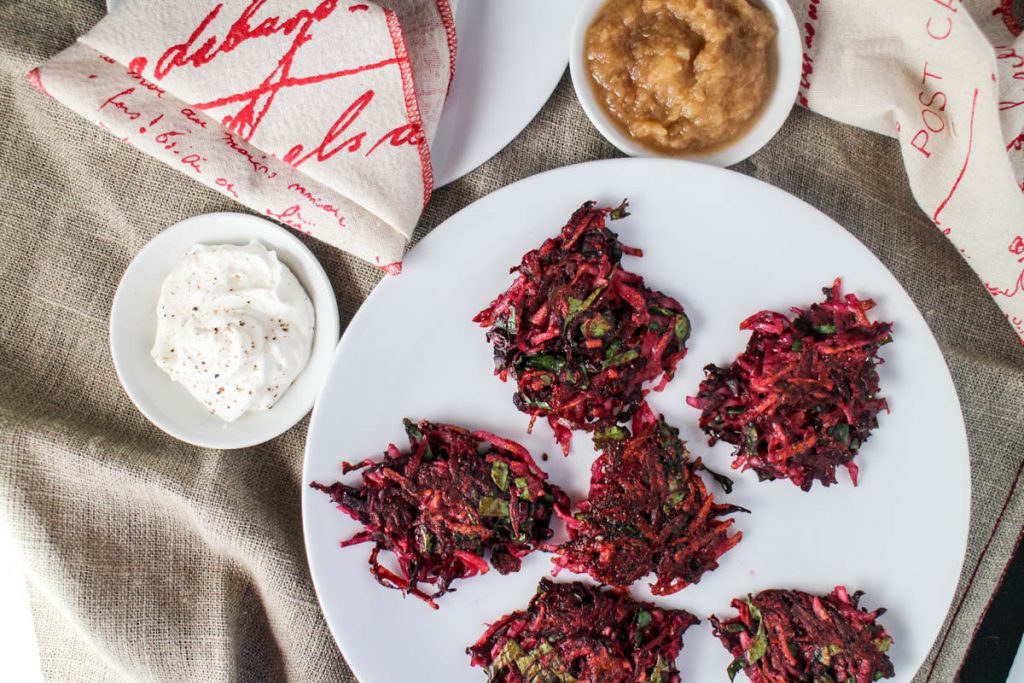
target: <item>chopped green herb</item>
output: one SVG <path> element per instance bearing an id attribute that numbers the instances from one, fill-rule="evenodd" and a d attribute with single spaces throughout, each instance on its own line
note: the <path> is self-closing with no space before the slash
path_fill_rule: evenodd
<path id="1" fill-rule="evenodd" d="M 701 462 L 701 469 L 714 479 L 726 494 L 730 494 L 732 491 L 734 483 L 732 479 L 709 468 Z"/>
<path id="2" fill-rule="evenodd" d="M 846 423 L 837 423 L 830 431 L 831 437 L 847 446 L 850 446 L 850 425 Z"/>
<path id="3" fill-rule="evenodd" d="M 560 372 L 567 362 L 564 357 L 552 354 L 537 354 L 532 356 L 528 356 L 524 359 L 527 367 L 555 372 L 556 373 Z"/>
<path id="4" fill-rule="evenodd" d="M 746 659 L 747 665 L 751 665 L 755 663 L 764 656 L 767 650 L 767 636 L 763 618 L 759 610 L 749 598 L 747 603 L 751 619 L 757 621 L 757 628 L 754 637 L 753 644 L 746 652 Z"/>
<path id="5" fill-rule="evenodd" d="M 518 322 L 516 309 L 514 305 L 510 305 L 507 318 L 506 317 L 505 329 L 509 332 L 515 334 L 518 330 Z"/>
<path id="6" fill-rule="evenodd" d="M 651 683 L 667 683 L 667 678 L 670 672 L 670 668 L 668 662 L 659 654 L 655 665 L 651 673 Z"/>
<path id="7" fill-rule="evenodd" d="M 492 663 L 491 668 L 496 673 L 515 662 L 525 654 L 518 642 L 512 639 L 506 641 L 498 655 Z"/>
<path id="8" fill-rule="evenodd" d="M 593 339 L 603 339 L 612 329 L 612 325 L 603 315 L 599 314 L 587 320 L 581 327 L 581 329 L 585 337 Z"/>
<path id="9" fill-rule="evenodd" d="M 625 365 L 639 358 L 640 354 L 636 349 L 630 349 L 605 361 L 602 367 L 606 369 Z"/>
<path id="10" fill-rule="evenodd" d="M 508 465 L 503 461 L 497 460 L 492 463 L 491 476 L 492 480 L 499 489 L 503 491 L 508 491 Z"/>
<path id="11" fill-rule="evenodd" d="M 410 439 L 414 441 L 414 445 L 422 441 L 424 437 L 420 429 L 410 420 L 406 418 L 407 419 L 403 419 L 403 424 Z"/>
<path id="12" fill-rule="evenodd" d="M 434 543 L 434 535 L 424 526 L 419 526 L 417 529 L 417 538 L 419 542 L 419 548 L 423 554 L 430 554 L 432 551 Z"/>
<path id="13" fill-rule="evenodd" d="M 744 435 L 744 453 L 749 456 L 756 456 L 757 454 L 758 440 L 759 436 L 757 427 L 754 423 L 750 422 L 743 427 Z"/>
<path id="14" fill-rule="evenodd" d="M 734 681 L 736 674 L 745 668 L 745 659 L 742 657 L 736 657 L 730 664 L 727 669 L 727 674 L 730 681 Z"/>
<path id="15" fill-rule="evenodd" d="M 674 329 L 675 336 L 680 344 L 685 343 L 689 337 L 691 329 L 688 317 L 684 314 L 679 314 L 676 318 Z"/>
<path id="16" fill-rule="evenodd" d="M 508 517 L 509 511 L 509 506 L 507 501 L 501 499 L 485 496 L 480 499 L 479 512 L 482 517 Z"/>
<path id="17" fill-rule="evenodd" d="M 609 212 L 609 220 L 618 220 L 631 215 L 628 210 L 628 200 L 624 199 L 619 206 Z"/>
<path id="18" fill-rule="evenodd" d="M 567 302 L 567 317 L 570 318 L 576 315 L 583 307 L 583 300 L 572 297 L 568 297 Z"/>

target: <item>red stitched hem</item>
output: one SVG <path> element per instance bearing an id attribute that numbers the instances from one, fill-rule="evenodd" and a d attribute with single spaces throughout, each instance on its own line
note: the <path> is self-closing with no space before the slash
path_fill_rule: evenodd
<path id="1" fill-rule="evenodd" d="M 1014 547 L 996 585 L 996 589 L 992 593 L 982 613 L 982 617 L 979 620 L 973 631 L 968 648 L 968 652 L 970 651 L 981 625 L 990 609 L 994 600 L 996 595 L 1002 587 L 1007 573 L 1019 548 L 1024 540 L 1024 529 L 1023 527 Z M 967 652 L 961 662 L 953 680 L 959 680 L 963 669 L 967 659 Z"/>
<path id="2" fill-rule="evenodd" d="M 999 6 L 992 10 L 993 15 L 1002 14 L 1002 20 L 1008 31 L 1015 36 L 1019 36 L 1024 30 L 1016 21 L 1013 9 L 1013 0 L 1001 0 Z"/>
<path id="3" fill-rule="evenodd" d="M 34 68 L 26 74 L 26 78 L 31 86 L 38 91 L 46 95 L 51 96 L 44 87 L 41 80 L 39 68 Z"/>
<path id="4" fill-rule="evenodd" d="M 412 72 L 407 50 L 397 14 L 392 10 L 386 8 L 385 13 L 387 26 L 392 40 L 403 83 L 403 91 L 408 121 L 418 130 L 420 138 L 418 145 L 424 189 L 424 196 L 423 207 L 429 202 L 433 186 L 433 178 L 429 148 L 423 129 Z"/>
<path id="5" fill-rule="evenodd" d="M 382 264 L 379 255 L 375 259 L 375 267 L 389 275 L 400 275 L 402 271 L 402 261 L 393 262 L 388 264 Z"/>
<path id="6" fill-rule="evenodd" d="M 451 6 L 449 0 L 437 0 L 437 6 L 440 17 L 445 29 L 449 51 L 450 63 L 450 77 L 446 94 L 446 98 L 450 90 L 455 76 L 457 47 L 457 35 Z"/>
<path id="7" fill-rule="evenodd" d="M 940 654 L 945 645 L 967 597 L 968 596 L 985 557 L 998 530 L 1024 470 L 1024 462 L 1022 462 L 1011 485 L 1009 493 L 995 522 L 993 529 L 980 554 L 974 569 L 971 574 L 962 596 L 953 613 L 948 626 L 938 646 L 935 657 L 925 679 L 925 683 L 931 681 Z"/>

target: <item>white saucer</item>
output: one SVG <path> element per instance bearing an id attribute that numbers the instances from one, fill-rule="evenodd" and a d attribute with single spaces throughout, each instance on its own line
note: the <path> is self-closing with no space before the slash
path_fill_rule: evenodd
<path id="1" fill-rule="evenodd" d="M 110 320 L 110 346 L 117 374 L 128 395 L 143 414 L 156 426 L 177 439 L 206 448 L 227 449 L 244 448 L 268 441 L 292 427 L 310 411 L 329 367 L 338 341 L 340 324 L 335 294 L 324 270 L 310 250 L 289 231 L 261 218 L 237 213 L 213 213 L 194 217 L 166 228 L 143 247 L 127 268 L 114 296 Z M 306 291 L 314 306 L 316 327 L 309 362 L 293 384 L 270 410 L 247 413 L 231 424 L 209 413 L 181 384 L 173 382 L 152 360 L 150 352 L 154 342 L 159 291 L 166 276 L 193 244 L 245 244 L 254 239 L 277 253 L 279 260 L 291 269 Z"/>
<path id="2" fill-rule="evenodd" d="M 456 5 L 455 18 L 458 40 L 456 74 L 430 151 L 436 187 L 441 187 L 469 173 L 494 156 L 524 130 L 547 102 L 567 67 L 570 31 L 581 0 L 462 0 Z"/>

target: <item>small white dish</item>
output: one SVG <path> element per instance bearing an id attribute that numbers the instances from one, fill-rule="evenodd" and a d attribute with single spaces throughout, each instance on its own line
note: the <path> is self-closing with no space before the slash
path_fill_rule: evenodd
<path id="1" fill-rule="evenodd" d="M 110 345 L 115 368 L 121 383 L 136 406 L 158 428 L 182 441 L 206 448 L 235 449 L 256 445 L 274 438 L 293 426 L 310 411 L 331 363 L 340 333 L 340 322 L 335 294 L 324 270 L 312 252 L 296 237 L 285 229 L 256 216 L 225 212 L 196 216 L 166 228 L 143 247 L 126 269 L 114 296 L 110 320 Z M 155 340 L 157 305 L 161 286 L 165 278 L 190 247 L 196 244 L 245 244 L 254 239 L 277 253 L 278 257 L 297 277 L 313 304 L 315 313 L 315 330 L 309 362 L 292 385 L 270 410 L 246 413 L 231 424 L 211 414 L 181 385 L 175 382 L 156 365 L 149 353 Z"/>
<path id="2" fill-rule="evenodd" d="M 575 91 L 582 107 L 593 124 L 606 139 L 625 154 L 635 157 L 681 158 L 723 167 L 734 165 L 757 152 L 778 132 L 790 113 L 798 92 L 801 73 L 802 55 L 799 30 L 795 18 L 787 0 L 759 0 L 760 4 L 773 14 L 778 31 L 775 43 L 777 54 L 777 71 L 775 85 L 769 100 L 756 123 L 743 135 L 727 146 L 712 152 L 681 155 L 663 154 L 642 145 L 619 128 L 600 103 L 589 78 L 585 57 L 585 36 L 598 13 L 609 0 L 583 0 L 570 36 L 569 67 Z"/>

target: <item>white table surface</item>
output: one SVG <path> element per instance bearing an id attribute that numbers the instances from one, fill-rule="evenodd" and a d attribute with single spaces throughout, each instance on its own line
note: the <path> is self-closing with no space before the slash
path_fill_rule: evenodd
<path id="1" fill-rule="evenodd" d="M 43 681 L 35 633 L 30 614 L 28 597 L 20 554 L 16 548 L 10 535 L 5 518 L 0 514 L 0 605 L 4 606 L 0 614 L 0 672 L 0 680 L 21 683 L 35 683 Z"/>

